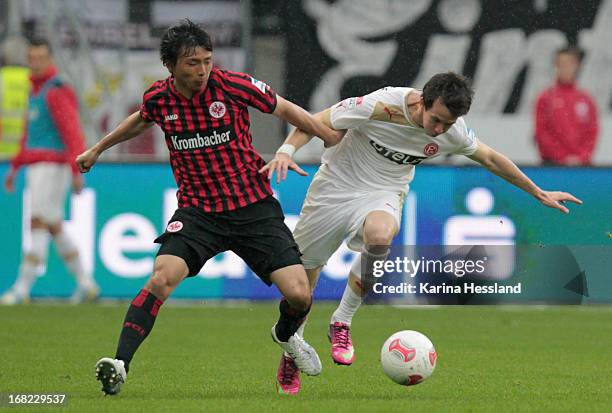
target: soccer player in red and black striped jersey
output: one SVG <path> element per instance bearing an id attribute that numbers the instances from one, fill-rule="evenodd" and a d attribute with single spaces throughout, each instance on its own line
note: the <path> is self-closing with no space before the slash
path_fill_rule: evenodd
<path id="1" fill-rule="evenodd" d="M 290 231 L 285 225 L 281 207 L 274 197 L 267 176 L 258 171 L 266 164 L 252 146 L 248 106 L 270 113 L 331 143 L 338 139 L 336 133 L 302 109 L 279 96 L 266 84 L 246 74 L 213 68 L 213 48 L 209 35 L 201 28 L 187 19 L 179 24 L 169 28 L 162 37 L 160 52 L 162 61 L 171 74 L 168 78 L 155 82 L 144 94 L 142 106 L 94 146 L 79 156 L 76 161 L 82 173 L 89 171 L 103 151 L 120 142 L 133 138 L 155 123 L 162 128 L 170 155 L 170 161 L 178 187 L 178 208 L 164 232 L 156 241 L 161 244 L 155 262 L 152 276 L 131 304 L 126 315 L 115 358 L 102 358 L 96 365 L 96 374 L 105 394 L 117 394 L 125 380 L 134 353 L 151 330 L 160 307 L 182 280 L 199 273 L 206 261 L 221 252 L 231 250 L 240 256 L 267 285 L 275 284 L 285 298 L 280 305 L 280 318 L 272 330 L 273 339 L 296 360 L 296 364 L 305 374 L 318 375 L 322 368 L 317 352 L 295 333 L 309 311 L 312 299 L 307 276 L 301 263 L 299 251 Z"/>

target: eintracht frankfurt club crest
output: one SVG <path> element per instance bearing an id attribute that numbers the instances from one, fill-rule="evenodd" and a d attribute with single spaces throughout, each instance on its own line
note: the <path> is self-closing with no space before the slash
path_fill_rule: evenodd
<path id="1" fill-rule="evenodd" d="M 224 116 L 226 112 L 226 108 L 225 104 L 219 101 L 214 101 L 209 107 L 209 114 L 215 118 L 220 118 Z"/>
<path id="2" fill-rule="evenodd" d="M 174 221 L 170 223 L 167 226 L 166 230 L 169 232 L 176 232 L 180 231 L 183 227 L 183 223 L 180 221 Z"/>

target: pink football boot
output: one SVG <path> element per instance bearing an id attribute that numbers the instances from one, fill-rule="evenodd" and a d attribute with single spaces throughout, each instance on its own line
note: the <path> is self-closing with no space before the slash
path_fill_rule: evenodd
<path id="1" fill-rule="evenodd" d="M 344 323 L 336 322 L 331 324 L 329 328 L 328 337 L 332 345 L 332 358 L 335 363 L 341 365 L 351 365 L 355 359 L 353 346 L 350 331 L 350 326 Z"/>
<path id="2" fill-rule="evenodd" d="M 293 359 L 289 356 L 283 353 L 278 369 L 276 386 L 278 394 L 290 395 L 294 395 L 299 392 L 301 383 L 300 380 L 300 372 Z"/>

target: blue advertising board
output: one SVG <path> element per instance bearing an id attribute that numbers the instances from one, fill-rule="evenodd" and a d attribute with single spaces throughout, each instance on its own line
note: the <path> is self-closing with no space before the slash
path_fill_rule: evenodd
<path id="1" fill-rule="evenodd" d="M 453 167 L 419 166 L 405 203 L 401 230 L 394 242 L 398 245 L 495 244 L 538 245 L 577 245 L 610 246 L 612 242 L 611 228 L 612 218 L 612 169 L 596 168 L 526 168 L 525 172 L 543 189 L 570 191 L 585 202 L 583 206 L 570 206 L 571 213 L 566 215 L 542 206 L 533 198 L 483 169 L 476 167 Z M 176 206 L 175 185 L 169 166 L 162 164 L 99 164 L 86 177 L 87 189 L 79 196 L 72 196 L 67 203 L 65 228 L 76 236 L 86 267 L 92 271 L 102 290 L 102 297 L 132 298 L 150 275 L 158 246 L 152 240 L 163 231 Z M 211 299 L 269 299 L 278 297 L 276 290 L 263 284 L 234 253 L 224 253 L 209 261 L 198 276 L 183 283 L 174 294 L 174 298 Z M 0 204 L 3 218 L 0 224 L 3 236 L 0 258 L 0 294 L 8 289 L 16 278 L 22 249 L 28 244 L 28 213 L 22 173 L 15 194 L 2 194 Z M 337 299 L 341 296 L 349 269 L 355 254 L 343 245 L 325 267 L 315 294 L 317 299 Z M 286 182 L 272 186 L 284 209 L 287 224 L 291 227 L 295 225 L 310 182 L 318 166 L 306 166 L 308 178 L 290 173 Z M 50 258 L 32 292 L 33 297 L 65 297 L 71 294 L 74 283 L 52 246 Z M 7 172 L 8 164 L 0 164 L 0 175 Z M 600 298 L 612 301 L 612 292 Z"/>

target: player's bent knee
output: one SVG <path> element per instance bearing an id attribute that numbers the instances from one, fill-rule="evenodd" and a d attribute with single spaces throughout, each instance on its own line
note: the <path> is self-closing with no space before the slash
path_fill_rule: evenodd
<path id="1" fill-rule="evenodd" d="M 31 230 L 38 229 L 48 229 L 48 227 L 46 223 L 40 218 L 36 217 L 32 217 L 30 223 L 30 228 Z"/>
<path id="2" fill-rule="evenodd" d="M 61 223 L 56 223 L 58 224 L 49 224 L 47 227 L 50 234 L 54 237 L 55 237 L 61 233 L 62 231 L 62 227 Z"/>
<path id="3" fill-rule="evenodd" d="M 301 312 L 305 311 L 309 309 L 312 303 L 312 295 L 309 287 L 305 288 L 296 289 L 289 294 L 289 295 L 285 297 L 291 306 L 296 310 Z"/>
<path id="4" fill-rule="evenodd" d="M 186 275 L 186 271 L 181 265 L 173 265 L 163 260 L 156 260 L 153 274 L 147 283 L 145 287 L 151 291 L 157 298 L 164 300 L 168 298 L 168 297 Z"/>
<path id="5" fill-rule="evenodd" d="M 169 297 L 170 292 L 167 286 L 166 281 L 164 277 L 154 273 L 152 277 L 148 280 L 144 288 L 152 293 L 156 297 L 161 300 L 165 301 Z"/>
<path id="6" fill-rule="evenodd" d="M 381 229 L 376 229 L 369 232 L 365 232 L 365 238 L 369 245 L 390 245 L 394 236 L 394 228 L 379 228 Z"/>
<path id="7" fill-rule="evenodd" d="M 150 286 L 155 289 L 159 290 L 164 289 L 170 286 L 169 280 L 165 273 L 162 271 L 154 271 L 154 272 L 149 281 Z"/>
<path id="8" fill-rule="evenodd" d="M 40 256 L 39 255 L 32 252 L 29 252 L 24 255 L 24 260 L 30 264 L 33 265 L 39 265 L 43 263 L 44 259 Z"/>
<path id="9" fill-rule="evenodd" d="M 66 261 L 73 261 L 79 258 L 79 254 L 77 250 L 73 252 L 62 255 L 62 258 Z"/>

